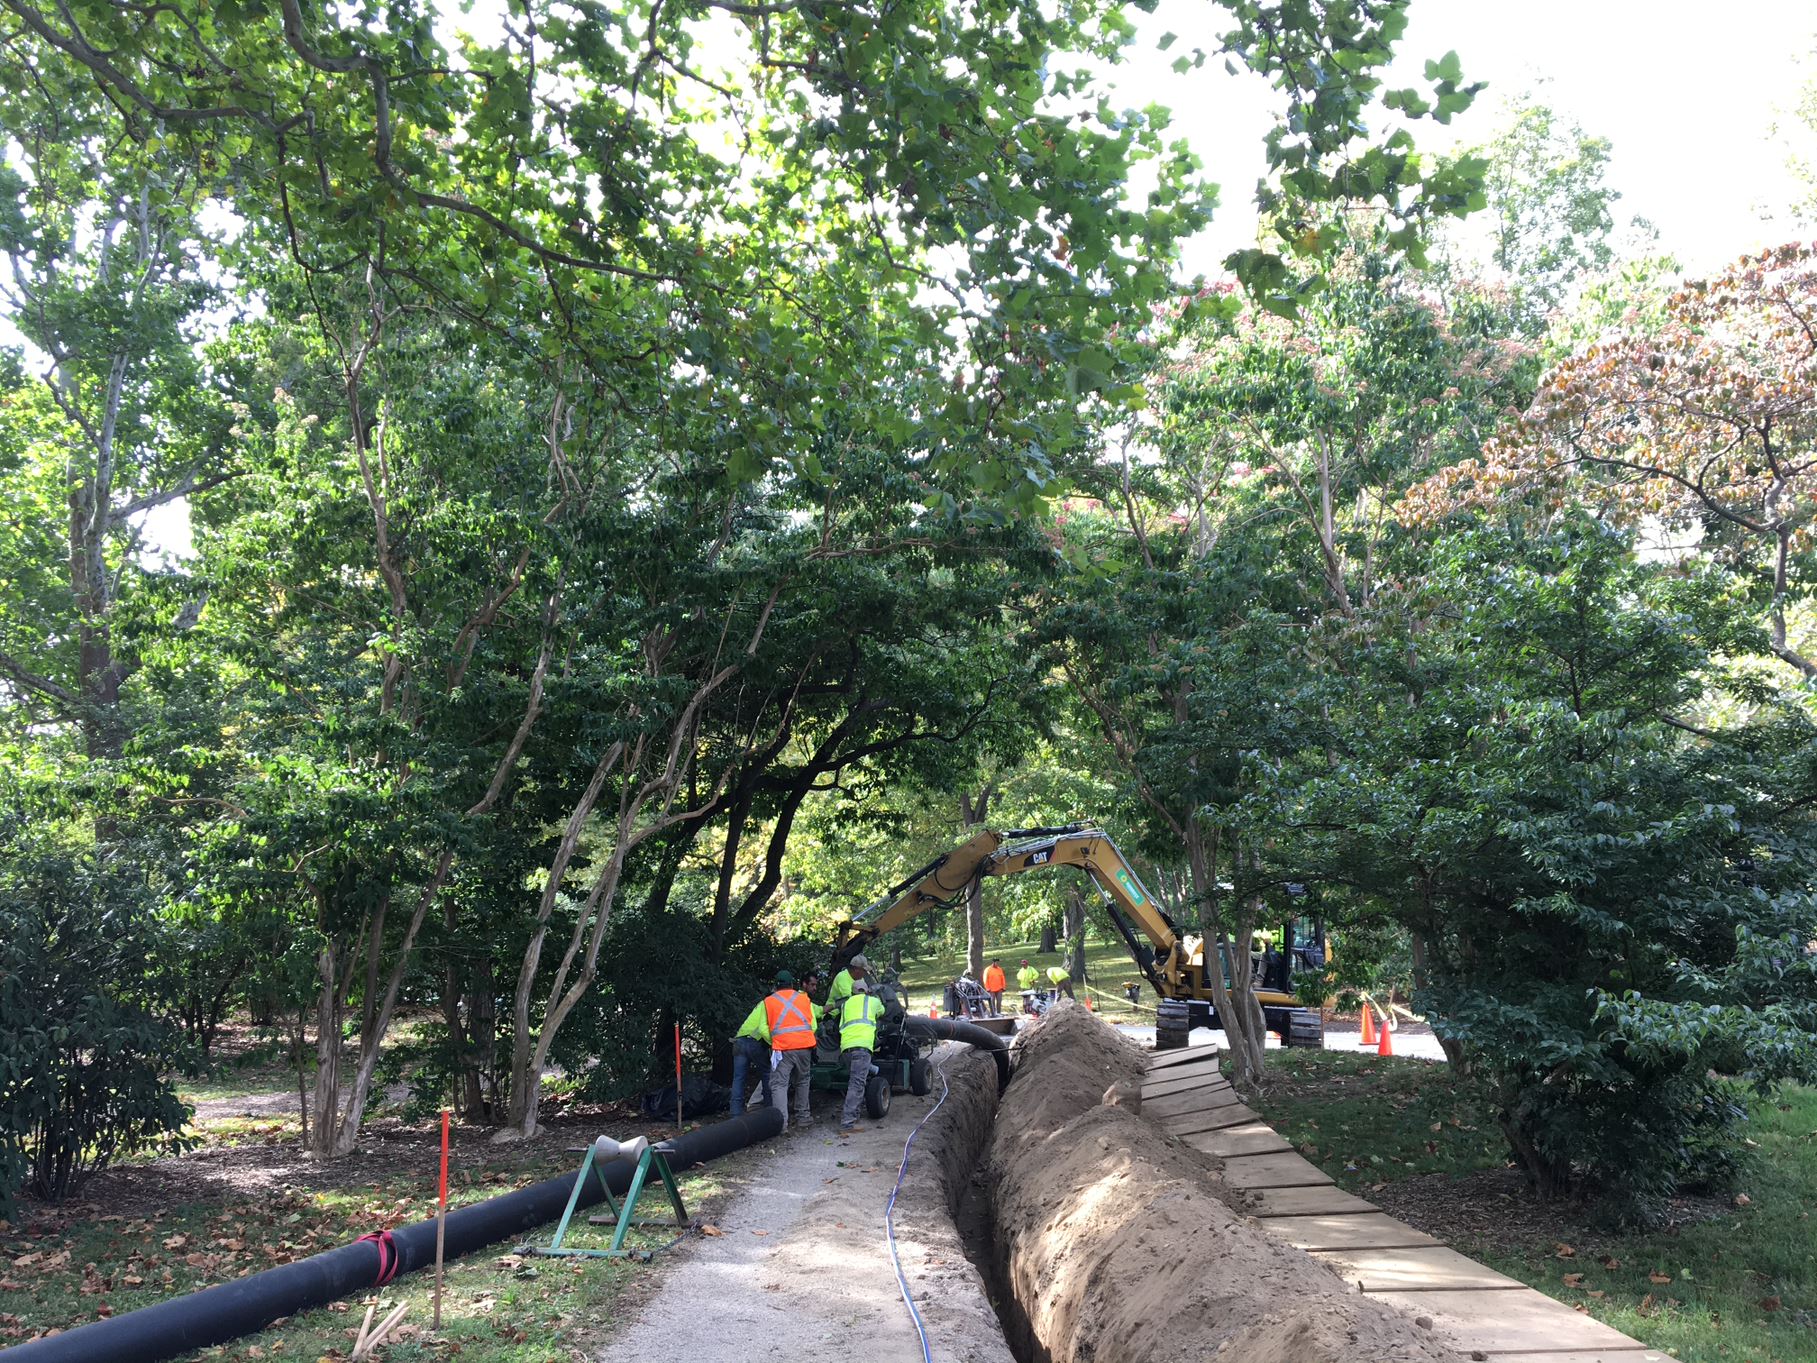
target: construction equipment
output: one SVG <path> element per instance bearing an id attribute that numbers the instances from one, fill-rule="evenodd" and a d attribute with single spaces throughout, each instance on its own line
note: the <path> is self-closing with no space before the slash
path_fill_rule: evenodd
<path id="1" fill-rule="evenodd" d="M 1108 914 L 1135 963 L 1161 999 L 1157 1009 L 1157 1047 L 1182 1046 L 1192 1026 L 1219 1026 L 1205 943 L 1182 932 L 1142 884 L 1129 862 L 1103 830 L 1089 823 L 1005 831 L 985 830 L 907 877 L 838 930 L 833 958 L 835 971 L 875 939 L 927 911 L 961 904 L 974 880 L 1069 865 L 1085 872 L 1100 890 Z M 1286 923 L 1278 948 L 1273 942 L 1246 961 L 1221 961 L 1217 983 L 1227 989 L 1246 984 L 1260 1007 L 1269 1030 L 1277 1032 L 1286 1046 L 1323 1047 L 1324 1030 L 1321 1012 L 1301 1006 L 1292 989 L 1295 974 L 1324 966 L 1324 934 L 1316 919 Z"/>
<path id="2" fill-rule="evenodd" d="M 905 995 L 895 982 L 884 982 L 873 987 L 884 1006 L 872 1050 L 872 1065 L 877 1071 L 866 1084 L 864 1099 L 865 1113 L 876 1121 L 887 1115 L 894 1092 L 905 1091 L 924 1097 L 931 1089 L 930 1063 L 926 1056 L 939 1041 L 924 1031 L 909 1027 Z M 848 1085 L 848 1069 L 840 1058 L 839 1021 L 829 1008 L 822 1019 L 815 1060 L 809 1073 L 812 1088 L 843 1095 Z"/>

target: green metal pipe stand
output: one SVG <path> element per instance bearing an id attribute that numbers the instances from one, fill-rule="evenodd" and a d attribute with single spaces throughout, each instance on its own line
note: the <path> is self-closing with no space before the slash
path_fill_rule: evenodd
<path id="1" fill-rule="evenodd" d="M 662 1151 L 649 1145 L 640 1153 L 623 1204 L 615 1199 L 595 1158 L 595 1146 L 589 1143 L 572 1192 L 549 1246 L 523 1246 L 529 1252 L 548 1257 L 631 1258 L 643 1262 L 681 1242 L 682 1234 L 665 1244 L 650 1248 L 624 1247 L 631 1228 L 678 1227 L 685 1233 L 691 1222 L 673 1173 Z M 614 1224 L 610 1247 L 604 1250 L 568 1247 L 563 1244 L 589 1175 L 596 1177 L 609 1214 L 589 1217 L 589 1224 Z M 666 1191 L 674 1213 L 674 1220 L 636 1218 L 636 1207 L 653 1170 Z"/>

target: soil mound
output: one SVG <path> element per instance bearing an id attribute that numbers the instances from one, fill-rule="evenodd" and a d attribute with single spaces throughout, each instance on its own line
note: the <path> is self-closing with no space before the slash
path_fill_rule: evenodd
<path id="1" fill-rule="evenodd" d="M 1104 1104 L 1107 1089 L 1138 1081 L 1142 1052 L 1082 1008 L 1061 1004 L 1020 1038 L 1017 1076 L 1003 1097 L 991 1145 L 989 1173 L 999 1272 L 1014 1306 L 1008 1323 L 1022 1356 L 1059 1363 L 1146 1363 L 1223 1357 L 1248 1363 L 1350 1363 L 1359 1358 L 1407 1363 L 1458 1363 L 1458 1357 L 1395 1309 L 1351 1292 L 1331 1270 L 1272 1238 L 1226 1205 L 1213 1161 L 1163 1134 L 1122 1105 Z"/>

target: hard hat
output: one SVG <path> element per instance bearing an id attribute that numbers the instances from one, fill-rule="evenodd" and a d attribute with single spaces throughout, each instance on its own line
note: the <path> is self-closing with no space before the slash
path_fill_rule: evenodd
<path id="1" fill-rule="evenodd" d="M 868 959 L 862 953 L 852 956 L 848 966 L 868 970 L 869 966 Z"/>

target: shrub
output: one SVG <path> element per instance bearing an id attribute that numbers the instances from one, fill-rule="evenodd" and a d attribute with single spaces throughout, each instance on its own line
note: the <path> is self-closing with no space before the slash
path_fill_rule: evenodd
<path id="1" fill-rule="evenodd" d="M 49 1201 L 61 1200 L 119 1156 L 180 1144 L 187 1112 L 166 1076 L 188 1058 L 180 1029 L 155 1013 L 144 992 L 151 956 L 145 914 L 146 878 L 118 851 L 102 853 L 76 836 L 59 842 L 54 833 L 22 832 L 0 845 L 0 1211 L 23 1190 Z"/>

